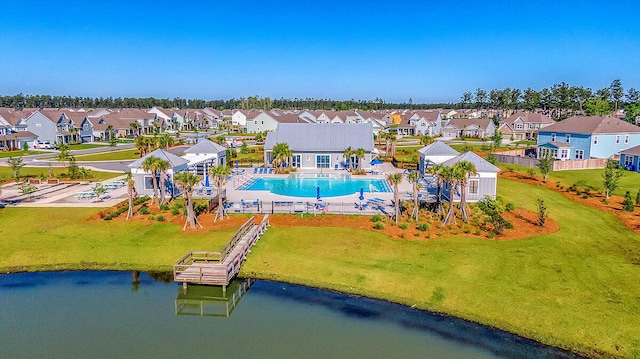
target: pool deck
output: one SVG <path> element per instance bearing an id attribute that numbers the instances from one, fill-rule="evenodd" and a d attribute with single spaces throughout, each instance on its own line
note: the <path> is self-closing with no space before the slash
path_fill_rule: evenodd
<path id="1" fill-rule="evenodd" d="M 243 213 L 259 212 L 271 212 L 271 204 L 275 202 L 292 202 L 296 204 L 304 204 L 307 214 L 311 211 L 306 204 L 317 204 L 316 197 L 300 197 L 275 194 L 268 191 L 257 191 L 237 190 L 240 186 L 254 178 L 286 178 L 290 174 L 253 174 L 246 170 L 245 174 L 232 177 L 226 186 L 227 201 L 236 204 L 244 202 L 249 203 L 256 201 L 268 204 L 264 209 L 240 207 Z M 368 199 L 379 198 L 384 200 L 384 210 L 392 211 L 391 202 L 393 198 L 393 192 L 364 191 L 364 201 L 359 201 L 359 191 L 353 194 L 341 196 L 321 197 L 322 203 L 329 209 L 324 213 L 336 213 L 369 214 L 380 213 L 375 210 L 359 210 L 355 204 L 365 203 Z M 401 173 L 405 170 L 395 168 L 389 162 L 378 166 L 375 170 L 384 171 L 384 174 L 372 175 L 354 175 L 354 178 L 369 179 L 386 179 L 386 175 L 390 173 Z M 298 170 L 297 173 L 325 173 L 346 174 L 346 170 L 322 169 L 310 169 L 308 170 Z M 412 190 L 410 183 L 403 179 L 399 186 L 400 200 L 406 199 L 406 194 Z M 290 212 L 296 210 L 291 205 Z M 239 212 L 237 205 L 234 212 Z M 317 213 L 322 213 L 319 208 Z"/>

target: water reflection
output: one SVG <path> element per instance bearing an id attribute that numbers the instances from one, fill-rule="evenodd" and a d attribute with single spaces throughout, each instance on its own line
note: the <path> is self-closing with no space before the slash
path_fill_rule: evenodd
<path id="1" fill-rule="evenodd" d="M 221 286 L 190 285 L 185 287 L 179 287 L 178 291 L 178 295 L 175 301 L 175 314 L 180 315 L 202 316 L 225 317 L 229 317 L 244 295 L 245 295 L 255 282 L 253 279 L 240 279 L 236 278 L 227 286 L 225 291 Z"/>

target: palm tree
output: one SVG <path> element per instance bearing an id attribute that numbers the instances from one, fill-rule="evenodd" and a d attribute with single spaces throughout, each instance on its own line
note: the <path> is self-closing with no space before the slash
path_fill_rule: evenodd
<path id="1" fill-rule="evenodd" d="M 420 184 L 418 182 L 421 177 L 421 173 L 418 171 L 410 171 L 407 175 L 407 179 L 412 185 L 412 193 L 414 205 L 412 216 L 415 216 L 415 221 L 418 222 L 419 205 L 418 196 L 418 192 L 420 188 Z"/>
<path id="2" fill-rule="evenodd" d="M 445 167 L 441 164 L 436 164 L 427 168 L 427 172 L 435 177 L 437 189 L 436 195 L 435 212 L 440 215 L 443 211 L 442 202 L 442 187 L 444 182 L 443 171 Z"/>
<path id="3" fill-rule="evenodd" d="M 387 179 L 389 183 L 393 186 L 394 196 L 394 214 L 396 225 L 398 224 L 399 210 L 399 190 L 398 186 L 402 181 L 403 177 L 401 173 L 393 173 L 387 175 Z"/>
<path id="4" fill-rule="evenodd" d="M 165 183 L 168 177 L 167 175 L 167 171 L 171 166 L 170 162 L 166 160 L 158 159 L 155 162 L 155 171 L 159 172 L 160 176 L 160 205 L 164 204 L 165 198 Z"/>
<path id="5" fill-rule="evenodd" d="M 347 162 L 349 166 L 349 171 L 353 170 L 352 169 L 352 165 L 353 161 L 352 162 L 352 157 L 354 154 L 354 149 L 350 146 L 343 151 L 343 156 L 344 158 Z"/>
<path id="6" fill-rule="evenodd" d="M 278 143 L 274 145 L 272 155 L 274 164 L 278 167 L 278 173 L 282 170 L 284 164 L 292 154 L 292 152 L 287 143 Z"/>
<path id="7" fill-rule="evenodd" d="M 138 132 L 140 127 L 138 123 L 134 121 L 129 124 L 131 128 L 133 133 L 134 133 L 134 137 L 138 137 L 139 132 Z"/>
<path id="8" fill-rule="evenodd" d="M 187 171 L 183 171 L 176 174 L 174 178 L 177 185 L 183 189 L 183 196 L 185 199 L 185 205 L 187 209 L 187 218 L 183 227 L 183 230 L 186 229 L 187 223 L 190 228 L 195 228 L 196 223 L 201 227 L 202 227 L 196 218 L 194 209 L 192 193 L 193 187 L 195 185 L 199 182 L 200 177 Z"/>
<path id="9" fill-rule="evenodd" d="M 141 166 L 144 171 L 150 173 L 152 178 L 153 190 L 153 197 L 151 203 L 152 205 L 158 197 L 157 193 L 158 191 L 158 186 L 156 172 L 156 162 L 160 159 L 154 156 L 149 156 L 142 162 Z"/>
<path id="10" fill-rule="evenodd" d="M 460 207 L 461 217 L 464 222 L 468 222 L 468 209 L 466 203 L 466 188 L 469 181 L 469 177 L 477 175 L 477 171 L 475 165 L 468 161 L 461 161 L 455 164 L 456 170 L 459 171 L 459 182 L 461 194 L 460 201 Z"/>
<path id="11" fill-rule="evenodd" d="M 226 183 L 228 177 L 231 173 L 230 168 L 225 165 L 220 165 L 210 168 L 210 172 L 212 175 L 214 183 L 217 188 L 218 194 L 218 212 L 215 217 L 214 222 L 219 218 L 222 220 L 224 218 L 223 203 L 222 198 L 223 192 L 223 188 Z"/>
<path id="12" fill-rule="evenodd" d="M 362 163 L 366 154 L 366 150 L 362 148 L 359 148 L 354 151 L 355 156 L 358 158 L 358 171 L 361 171 L 362 169 Z"/>
<path id="13" fill-rule="evenodd" d="M 164 134 L 159 137 L 159 141 L 160 147 L 164 147 L 168 152 L 169 147 L 173 146 L 174 142 L 174 139 L 168 134 Z"/>
<path id="14" fill-rule="evenodd" d="M 397 137 L 395 134 L 391 133 L 390 142 L 390 151 L 391 157 L 395 157 L 396 153 L 396 145 Z"/>
<path id="15" fill-rule="evenodd" d="M 456 221 L 454 213 L 454 202 L 455 188 L 459 185 L 461 177 L 461 172 L 458 167 L 454 166 L 453 167 L 443 166 L 441 173 L 443 180 L 448 184 L 449 194 L 449 208 L 447 214 L 444 219 L 442 224 L 448 225 L 452 220 L 455 224 Z"/>
<path id="16" fill-rule="evenodd" d="M 108 125 L 106 128 L 106 131 L 108 136 L 107 140 L 112 140 L 113 134 L 113 129 L 114 129 L 112 125 Z"/>
<path id="17" fill-rule="evenodd" d="M 426 146 L 434 142 L 434 138 L 428 135 L 424 135 L 426 136 L 421 137 L 420 141 L 422 145 Z"/>
<path id="18" fill-rule="evenodd" d="M 127 185 L 128 203 L 128 210 L 126 219 L 128 220 L 129 218 L 133 216 L 133 205 L 134 199 L 138 197 L 137 190 L 136 192 L 135 186 L 135 182 L 131 173 L 132 172 L 127 172 L 125 181 Z"/>
<path id="19" fill-rule="evenodd" d="M 137 136 L 134 141 L 135 143 L 135 147 L 139 150 L 139 154 L 141 158 L 142 157 L 147 153 L 148 143 L 147 138 L 143 136 Z"/>

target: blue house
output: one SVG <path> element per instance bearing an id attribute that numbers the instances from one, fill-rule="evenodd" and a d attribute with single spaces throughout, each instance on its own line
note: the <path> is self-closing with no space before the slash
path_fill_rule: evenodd
<path id="1" fill-rule="evenodd" d="M 631 171 L 640 172 L 640 146 L 634 146 L 636 147 L 629 148 L 622 151 L 621 150 L 620 161 L 621 166 L 626 169 Z"/>
<path id="2" fill-rule="evenodd" d="M 610 158 L 625 149 L 640 145 L 640 127 L 636 126 L 612 116 L 575 116 L 546 127 L 540 129 L 538 133 L 537 146 L 538 159 L 550 153 L 557 160 L 580 160 L 592 158 Z"/>

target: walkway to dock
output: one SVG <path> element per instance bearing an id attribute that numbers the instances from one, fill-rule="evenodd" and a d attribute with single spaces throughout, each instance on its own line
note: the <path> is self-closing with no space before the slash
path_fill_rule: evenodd
<path id="1" fill-rule="evenodd" d="M 269 216 L 265 215 L 260 224 L 255 224 L 255 217 L 252 217 L 242 225 L 227 244 L 218 252 L 190 252 L 174 265 L 174 281 L 178 282 L 187 283 L 211 285 L 219 285 L 225 288 L 236 275 L 239 271 L 242 263 L 246 258 L 251 248 L 269 226 Z"/>

